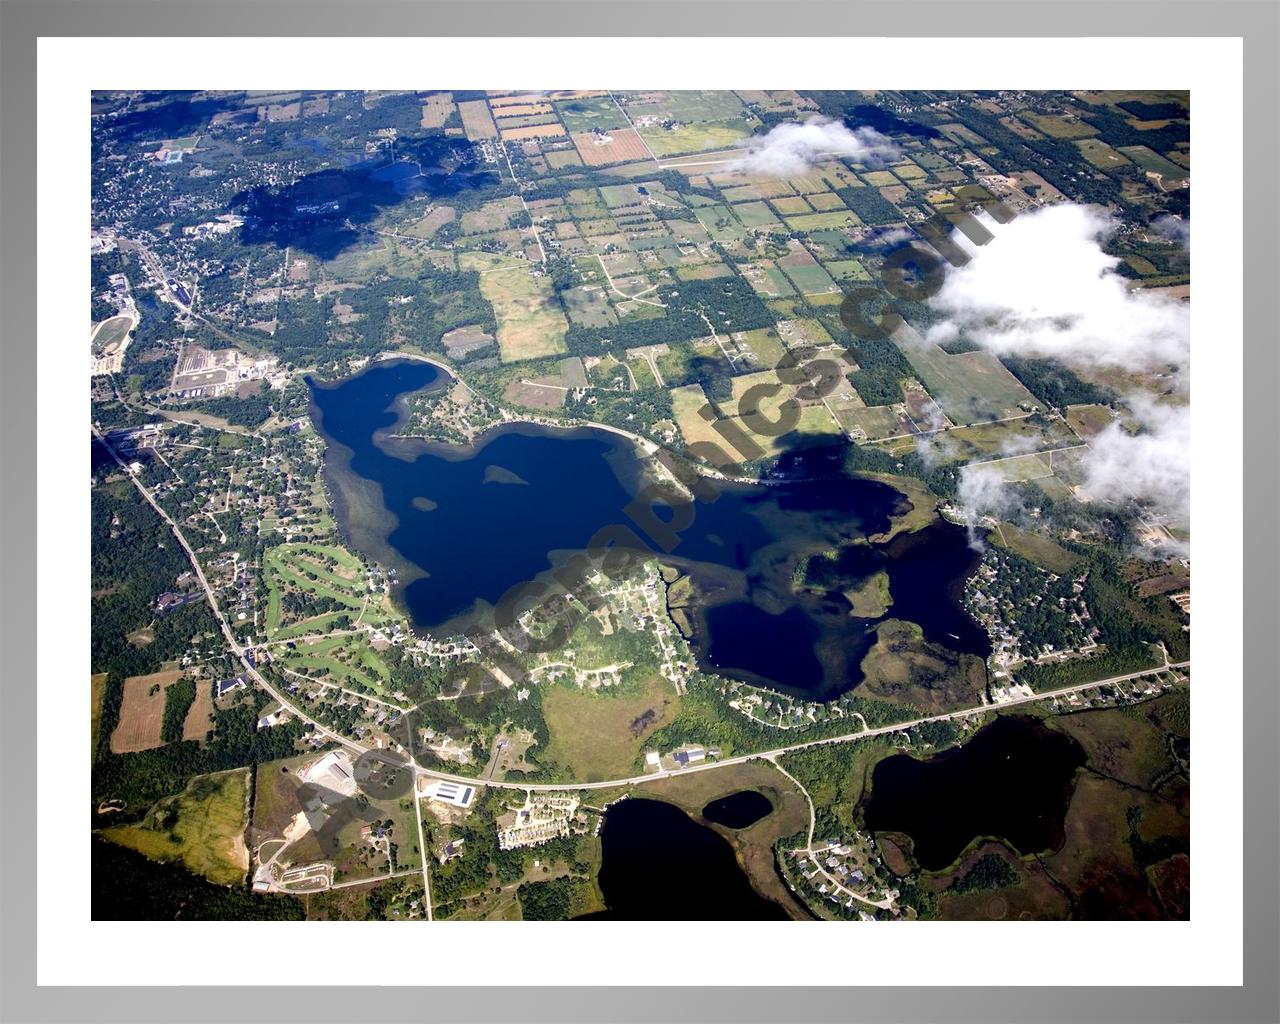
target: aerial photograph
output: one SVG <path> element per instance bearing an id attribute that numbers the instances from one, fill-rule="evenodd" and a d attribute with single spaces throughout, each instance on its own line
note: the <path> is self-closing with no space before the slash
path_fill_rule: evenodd
<path id="1" fill-rule="evenodd" d="M 1190 93 L 1161 91 L 549 90 L 94 92 L 88 99 L 91 142 L 90 910 L 93 920 L 672 921 L 1186 920 L 1190 919 Z"/>

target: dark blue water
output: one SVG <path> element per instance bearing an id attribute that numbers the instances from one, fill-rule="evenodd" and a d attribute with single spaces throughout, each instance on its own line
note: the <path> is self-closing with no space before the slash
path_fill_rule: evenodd
<path id="1" fill-rule="evenodd" d="M 662 801 L 629 798 L 607 808 L 601 832 L 602 860 L 598 882 L 608 910 L 590 916 L 586 919 L 639 920 L 789 920 L 781 905 L 760 896 L 750 884 L 727 841 L 710 828 L 700 825 L 678 808 Z"/>
<path id="2" fill-rule="evenodd" d="M 398 596 L 420 629 L 469 628 L 512 587 L 544 574 L 569 552 L 582 551 L 602 527 L 625 526 L 643 551 L 659 551 L 642 516 L 633 520 L 626 509 L 643 484 L 645 469 L 629 439 L 600 430 L 507 425 L 488 432 L 474 450 L 392 437 L 398 396 L 448 380 L 430 363 L 384 362 L 333 386 L 313 383 L 313 417 L 331 443 L 325 466 L 335 508 L 353 544 L 373 557 L 397 564 L 405 584 Z M 815 547 L 834 547 L 886 529 L 903 500 L 898 491 L 878 481 L 832 475 L 772 487 L 719 483 L 679 521 L 675 549 L 661 552 L 664 560 L 714 584 L 693 646 L 704 668 L 805 696 L 827 697 L 849 689 L 862 679 L 858 664 L 875 639 L 874 623 L 850 617 L 848 603 L 840 594 L 795 594 L 791 582 L 795 557 Z M 948 596 L 936 572 L 968 569 L 973 561 L 963 531 L 942 522 L 940 532 L 903 550 L 901 571 L 887 554 L 877 551 L 873 558 L 889 563 L 895 598 L 913 611 L 928 637 L 950 646 L 986 638 Z M 822 452 L 806 455 L 810 469 L 832 459 Z"/>
<path id="3" fill-rule="evenodd" d="M 734 602 L 710 606 L 705 610 L 704 619 L 710 638 L 706 659 L 719 668 L 747 670 L 764 679 L 787 679 L 790 685 L 803 689 L 821 688 L 824 669 L 815 649 L 822 632 L 819 625 L 799 607 L 792 607 L 779 614 L 772 614 L 748 602 Z"/>
<path id="4" fill-rule="evenodd" d="M 873 770 L 871 793 L 862 813 L 867 826 L 874 831 L 902 832 L 913 839 L 915 860 L 926 870 L 940 870 L 952 864 L 972 841 L 980 837 L 1002 838 L 1024 855 L 1057 849 L 1063 844 L 1063 822 L 1074 787 L 1076 771 L 1086 763 L 1084 751 L 1075 740 L 1028 716 L 1001 717 L 981 730 L 965 744 L 922 761 L 903 753 L 880 761 Z"/>
<path id="5" fill-rule="evenodd" d="M 701 813 L 704 819 L 735 829 L 745 829 L 773 812 L 773 805 L 765 795 L 755 790 L 742 790 L 713 801 L 704 806 Z"/>

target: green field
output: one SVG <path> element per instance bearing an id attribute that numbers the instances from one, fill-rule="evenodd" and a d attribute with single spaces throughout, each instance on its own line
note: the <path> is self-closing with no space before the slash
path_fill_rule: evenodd
<path id="1" fill-rule="evenodd" d="M 1081 139 L 1075 143 L 1086 160 L 1093 166 L 1103 170 L 1107 170 L 1129 165 L 1130 161 L 1103 141 L 1095 139 Z"/>
<path id="2" fill-rule="evenodd" d="M 683 122 L 696 121 L 716 121 L 736 117 L 742 112 L 742 102 L 735 94 L 725 90 L 680 90 L 665 92 L 660 98 L 649 101 L 626 102 L 627 110 L 633 120 L 649 115 L 672 119 Z"/>
<path id="3" fill-rule="evenodd" d="M 1163 179 L 1171 181 L 1178 181 L 1186 179 L 1189 175 L 1188 171 L 1155 152 L 1148 147 L 1139 145 L 1119 147 L 1119 152 L 1125 155 L 1143 170 L 1161 175 Z"/>
<path id="4" fill-rule="evenodd" d="M 1025 112 L 1021 114 L 1023 120 L 1045 134 L 1057 139 L 1078 139 L 1098 134 L 1098 129 L 1087 122 L 1076 118 L 1054 115 L 1048 115 Z"/>
<path id="5" fill-rule="evenodd" d="M 113 344 L 117 345 L 124 340 L 133 326 L 134 320 L 128 316 L 116 316 L 103 321 L 99 326 L 93 338 L 93 342 L 98 351 L 103 351 L 108 346 Z"/>
<path id="6" fill-rule="evenodd" d="M 96 756 L 98 746 L 100 721 L 108 674 L 104 672 L 91 675 L 90 679 L 91 685 L 91 757 Z"/>
<path id="7" fill-rule="evenodd" d="M 745 122 L 736 120 L 724 122 L 706 122 L 691 124 L 683 124 L 673 130 L 657 127 L 640 129 L 639 133 L 652 151 L 659 158 L 712 152 L 743 147 L 751 134 L 751 127 Z"/>
<path id="8" fill-rule="evenodd" d="M 266 631 L 269 638 L 301 635 L 288 629 L 282 631 L 281 612 L 281 598 L 286 589 L 296 589 L 316 597 L 330 598 L 356 614 L 364 606 L 366 590 L 361 564 L 350 553 L 337 546 L 299 543 L 280 545 L 268 549 L 264 556 L 264 573 L 268 589 L 268 602 L 266 618 Z M 337 564 L 332 569 L 326 564 L 327 559 Z M 310 620 L 316 625 L 322 625 L 318 620 Z"/>
<path id="9" fill-rule="evenodd" d="M 744 225 L 751 227 L 773 226 L 779 223 L 777 218 L 766 202 L 759 201 L 735 204 L 732 209 Z"/>
<path id="10" fill-rule="evenodd" d="M 544 759 L 557 764 L 576 780 L 593 781 L 630 775 L 647 735 L 677 715 L 680 700 L 672 686 L 660 677 L 650 677 L 635 693 L 582 690 L 570 685 L 555 685 L 546 689 L 543 698 L 543 708 L 551 738 Z M 643 727 L 633 731 L 631 725 L 650 709 L 658 716 Z"/>
<path id="11" fill-rule="evenodd" d="M 927 343 L 911 328 L 905 326 L 895 334 L 894 340 L 925 386 L 951 420 L 958 425 L 983 422 L 1017 415 L 1038 402 L 1015 377 L 990 353 L 981 349 L 952 356 L 936 345 Z"/>
<path id="12" fill-rule="evenodd" d="M 828 273 L 817 263 L 794 267 L 782 265 L 782 270 L 795 286 L 798 291 L 805 295 L 826 294 L 838 293 L 840 289 Z M 827 217 L 831 214 L 823 214 L 818 216 Z"/>
<path id="13" fill-rule="evenodd" d="M 856 280 L 863 281 L 871 279 L 871 275 L 858 260 L 854 259 L 829 261 L 823 265 L 828 272 L 836 281 L 845 281 Z"/>
<path id="14" fill-rule="evenodd" d="M 745 233 L 743 227 L 727 206 L 714 205 L 701 207 L 695 211 L 697 218 L 713 240 L 720 242 L 741 240 Z"/>
<path id="15" fill-rule="evenodd" d="M 244 838 L 248 770 L 239 770 L 194 778 L 183 793 L 159 802 L 140 824 L 114 827 L 103 830 L 103 836 L 111 841 L 135 850 L 154 860 L 180 862 L 189 870 L 220 884 L 236 884 L 243 880 L 249 864 Z"/>
<path id="16" fill-rule="evenodd" d="M 802 232 L 807 232 L 856 226 L 860 225 L 861 221 L 853 212 L 845 209 L 835 211 L 814 213 L 787 217 L 787 224 L 793 231 Z"/>
<path id="17" fill-rule="evenodd" d="M 625 116 L 610 96 L 579 98 L 555 103 L 554 107 L 570 133 L 578 133 L 587 132 L 597 128 L 607 131 L 611 129 L 627 127 L 627 121 Z"/>
<path id="18" fill-rule="evenodd" d="M 745 266 L 743 275 L 756 293 L 764 297 L 769 297 L 793 295 L 794 290 L 785 274 L 773 262 L 763 261 Z"/>
<path id="19" fill-rule="evenodd" d="M 585 327 L 599 327 L 611 325 L 618 321 L 603 289 L 598 286 L 584 286 L 567 290 L 560 294 L 570 321 Z"/>
<path id="20" fill-rule="evenodd" d="M 510 266 L 511 261 L 507 258 L 472 252 L 473 262 L 478 265 L 488 264 L 480 278 L 481 291 L 493 306 L 498 325 L 497 334 L 502 362 L 512 362 L 566 353 L 565 336 L 568 324 L 561 310 L 549 277 L 533 277 L 527 264 L 522 261 L 511 269 L 494 272 L 493 268 Z"/>

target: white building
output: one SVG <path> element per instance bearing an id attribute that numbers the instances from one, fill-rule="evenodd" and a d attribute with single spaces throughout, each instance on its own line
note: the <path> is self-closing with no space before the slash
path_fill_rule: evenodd
<path id="1" fill-rule="evenodd" d="M 468 808 L 474 798 L 475 790 L 473 786 L 445 780 L 430 783 L 426 788 L 425 794 L 429 799 L 463 808 Z"/>

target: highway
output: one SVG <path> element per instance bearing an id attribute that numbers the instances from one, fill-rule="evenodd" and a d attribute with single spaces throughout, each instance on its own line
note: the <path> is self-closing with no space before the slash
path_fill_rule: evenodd
<path id="1" fill-rule="evenodd" d="M 885 726 L 789 744 L 767 750 L 704 762 L 679 769 L 669 769 L 623 778 L 592 782 L 531 783 L 481 779 L 424 768 L 410 755 L 410 762 L 415 775 L 472 785 L 524 792 L 576 790 L 599 790 L 642 784 L 703 771 L 710 771 L 759 759 L 772 761 L 790 752 L 906 731 L 927 723 L 956 720 L 985 712 L 1051 700 L 1190 666 L 1190 660 L 1110 677 L 1006 701 L 997 705 L 982 704 Z M 238 642 L 205 577 L 197 557 L 178 526 L 107 442 L 97 427 L 91 426 L 93 433 L 141 494 L 172 531 L 188 558 L 230 649 L 241 663 L 243 672 L 300 720 L 313 726 L 317 733 L 332 739 L 358 756 L 375 749 L 346 737 L 308 715 L 261 675 L 246 655 L 246 648 Z"/>

